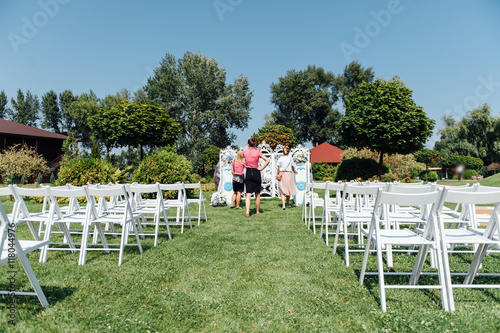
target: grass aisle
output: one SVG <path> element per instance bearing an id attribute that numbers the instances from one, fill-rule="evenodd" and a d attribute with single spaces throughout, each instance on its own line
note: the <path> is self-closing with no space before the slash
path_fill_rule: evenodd
<path id="1" fill-rule="evenodd" d="M 388 313 L 382 313 L 378 304 L 378 280 L 370 278 L 364 287 L 357 283 L 361 255 L 354 254 L 352 267 L 346 268 L 341 255 L 334 256 L 323 240 L 305 228 L 301 220 L 301 207 L 295 207 L 281 212 L 279 200 L 263 200 L 263 215 L 245 218 L 243 209 L 239 211 L 224 207 L 208 207 L 209 221 L 182 234 L 175 226 L 172 240 L 162 239 L 157 247 L 152 247 L 152 238 L 148 237 L 143 243 L 145 251 L 141 256 L 136 249 L 127 249 L 122 267 L 117 266 L 117 253 L 106 255 L 99 252 L 90 253 L 87 263 L 84 267 L 77 266 L 77 254 L 50 252 L 47 264 L 38 264 L 38 253 L 30 254 L 30 261 L 50 303 L 50 308 L 42 309 L 35 298 L 18 297 L 17 326 L 13 327 L 7 324 L 7 298 L 0 298 L 0 331 L 41 332 L 68 332 L 111 331 L 122 332 L 207 331 L 318 331 L 327 332 L 350 331 L 457 331 L 499 331 L 500 294 L 493 290 L 458 291 L 457 310 L 455 314 L 446 313 L 440 308 L 439 293 L 435 291 L 388 291 Z M 18 285 L 27 290 L 27 283 L 19 266 Z M 5 264 L 0 269 L 0 276 L 6 276 Z M 1 280 L 0 288 L 7 288 L 6 281 Z"/>

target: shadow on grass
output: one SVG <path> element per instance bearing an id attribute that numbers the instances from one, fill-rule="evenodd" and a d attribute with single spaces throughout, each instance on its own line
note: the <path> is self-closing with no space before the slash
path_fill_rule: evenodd
<path id="1" fill-rule="evenodd" d="M 48 302 L 50 307 L 60 302 L 73 295 L 77 288 L 62 287 L 52 286 L 45 286 L 41 283 L 41 287 Z M 21 307 L 29 309 L 33 314 L 37 314 L 44 309 L 36 296 L 27 296 L 15 295 L 16 304 Z M 0 307 L 7 307 L 11 302 L 11 298 L 7 295 L 0 295 Z M 8 290 L 8 288 L 4 285 L 0 285 L 0 290 Z M 30 284 L 29 289 L 22 291 L 33 291 Z"/>

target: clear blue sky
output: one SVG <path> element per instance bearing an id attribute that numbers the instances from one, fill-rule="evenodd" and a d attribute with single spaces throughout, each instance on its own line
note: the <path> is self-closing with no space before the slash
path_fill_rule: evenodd
<path id="1" fill-rule="evenodd" d="M 254 93 L 249 129 L 237 133 L 237 145 L 244 145 L 248 136 L 262 126 L 265 114 L 273 110 L 268 86 L 291 69 L 301 70 L 312 64 L 339 74 L 350 60 L 357 60 L 365 67 L 373 67 L 376 76 L 389 78 L 398 74 L 414 92 L 414 99 L 441 128 L 443 114 L 453 114 L 459 120 L 467 109 L 489 102 L 496 117 L 500 111 L 500 0 L 459 1 L 362 1 L 272 1 L 254 0 L 130 1 L 60 0 L 24 1 L 0 0 L 0 90 L 5 90 L 10 100 L 18 89 L 29 90 L 39 96 L 52 89 L 58 92 L 69 89 L 78 94 L 92 89 L 99 97 L 115 93 L 123 88 L 134 90 L 141 86 L 167 52 L 179 58 L 187 51 L 199 52 L 217 59 L 226 68 L 230 82 L 241 73 L 248 77 Z"/>

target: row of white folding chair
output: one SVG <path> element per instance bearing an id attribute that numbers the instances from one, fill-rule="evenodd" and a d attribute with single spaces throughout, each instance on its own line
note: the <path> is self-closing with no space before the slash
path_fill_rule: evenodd
<path id="1" fill-rule="evenodd" d="M 137 230 L 137 221 L 141 215 L 132 213 L 130 204 L 126 204 L 123 212 L 107 213 L 99 210 L 95 199 L 118 196 L 124 196 L 129 203 L 124 185 L 105 186 L 90 186 L 66 188 L 53 188 L 47 187 L 36 190 L 46 191 L 45 193 L 39 192 L 49 197 L 49 218 L 42 223 L 46 224 L 44 238 L 48 243 L 41 252 L 40 261 L 46 262 L 48 250 L 80 252 L 78 264 L 83 265 L 86 261 L 87 251 L 104 251 L 108 253 L 112 251 L 119 251 L 119 266 L 123 261 L 124 246 L 138 246 L 142 254 L 142 249 Z M 85 214 L 78 212 L 63 214 L 57 202 L 58 198 L 76 199 L 80 197 L 85 197 L 87 202 Z M 116 225 L 121 226 L 121 232 L 113 232 L 114 236 L 120 235 L 120 244 L 109 244 L 103 229 L 107 225 L 113 225 L 113 230 Z M 78 248 L 74 242 L 68 226 L 74 224 L 81 225 L 82 240 Z M 59 228 L 64 235 L 63 242 L 52 241 L 55 226 Z M 137 244 L 128 244 L 129 231 L 133 231 Z M 94 235 L 92 243 L 89 242 L 92 230 Z M 100 247 L 88 247 L 94 245 Z M 59 246 L 54 247 L 49 245 Z"/>
<path id="2" fill-rule="evenodd" d="M 385 298 L 385 290 L 389 288 L 408 288 L 412 289 L 433 288 L 441 289 L 443 307 L 447 310 L 454 311 L 453 288 L 499 288 L 500 286 L 488 284 L 474 285 L 472 283 L 490 246 L 498 246 L 499 240 L 494 238 L 494 233 L 499 231 L 500 207 L 500 192 L 480 193 L 448 190 L 447 188 L 440 188 L 438 192 L 415 194 L 405 194 L 385 192 L 378 193 L 377 198 L 381 197 L 374 209 L 372 222 L 368 234 L 359 283 L 363 283 L 368 257 L 370 251 L 377 251 L 377 258 L 381 305 L 383 310 L 386 311 Z M 445 202 L 464 205 L 477 204 L 495 204 L 495 209 L 486 228 L 482 234 L 462 228 L 456 229 L 445 229 L 440 212 Z M 419 246 L 419 248 L 409 286 L 386 286 L 384 282 L 382 251 L 392 246 Z M 405 230 L 380 228 L 387 223 L 381 219 L 381 210 L 389 210 L 387 205 L 418 204 L 424 205 L 432 205 L 423 232 L 419 233 L 406 229 Z M 478 245 L 463 285 L 452 285 L 449 263 L 449 254 L 447 249 L 452 245 L 464 243 Z M 439 278 L 439 286 L 429 286 L 417 285 L 427 254 L 431 249 L 436 259 Z"/>
<path id="3" fill-rule="evenodd" d="M 45 246 L 48 242 L 37 240 L 21 240 L 17 235 L 16 225 L 12 219 L 12 214 L 9 218 L 0 201 L 0 265 L 6 264 L 9 265 L 9 271 L 15 271 L 15 259 L 18 258 L 35 292 L 28 292 L 14 291 L 14 295 L 37 296 L 42 306 L 47 308 L 48 304 L 47 300 L 26 256 L 29 253 Z M 7 294 L 12 295 L 13 291 L 11 290 L 1 290 L 0 294 L 6 295 Z M 0 191 L 0 195 L 4 195 L 7 191 Z"/>

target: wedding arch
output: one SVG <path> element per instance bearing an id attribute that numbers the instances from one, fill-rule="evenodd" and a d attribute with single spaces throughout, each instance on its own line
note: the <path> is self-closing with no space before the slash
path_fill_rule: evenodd
<path id="1" fill-rule="evenodd" d="M 278 182 L 276 179 L 277 169 L 277 160 L 281 157 L 284 146 L 280 144 L 273 150 L 264 140 L 257 148 L 270 160 L 269 166 L 261 172 L 262 180 L 261 198 L 267 198 L 280 197 Z M 294 160 L 298 174 L 294 175 L 296 184 L 297 194 L 293 199 L 297 205 L 302 205 L 303 197 L 307 182 L 310 182 L 312 178 L 311 174 L 310 151 L 301 145 L 290 149 L 290 154 Z M 217 190 L 225 195 L 227 203 L 229 206 L 233 192 L 232 179 L 231 164 L 237 153 L 237 150 L 229 146 L 221 150 L 219 158 L 220 178 L 219 187 Z M 263 161 L 259 161 L 260 166 Z"/>

